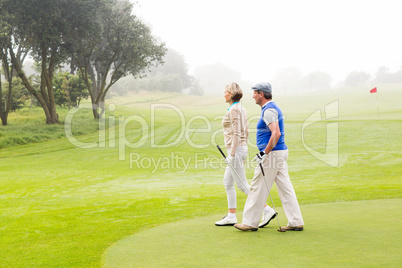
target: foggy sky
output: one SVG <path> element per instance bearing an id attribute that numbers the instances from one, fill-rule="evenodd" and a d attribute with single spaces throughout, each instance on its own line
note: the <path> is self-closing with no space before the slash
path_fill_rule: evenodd
<path id="1" fill-rule="evenodd" d="M 136 14 L 152 25 L 153 34 L 161 38 L 167 45 L 183 54 L 190 68 L 190 73 L 199 65 L 220 62 L 242 73 L 243 78 L 252 82 L 269 81 L 278 69 L 289 67 L 298 67 L 305 73 L 313 71 L 324 71 L 331 74 L 334 82 L 341 80 L 351 71 L 364 71 L 374 75 L 380 66 L 388 66 L 392 72 L 398 70 L 402 65 L 402 39 L 399 32 L 399 27 L 402 23 L 398 1 L 383 0 L 379 1 L 365 0 L 354 0 L 326 1 L 310 0 L 300 1 L 294 0 L 288 1 L 252 0 L 246 1 L 230 0 L 137 0 Z"/>

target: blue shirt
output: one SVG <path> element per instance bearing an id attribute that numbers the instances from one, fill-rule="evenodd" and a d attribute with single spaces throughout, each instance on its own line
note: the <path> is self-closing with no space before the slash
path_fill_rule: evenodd
<path id="1" fill-rule="evenodd" d="M 276 110 L 278 114 L 278 121 L 279 127 L 281 134 L 281 136 L 272 151 L 279 150 L 286 150 L 287 148 L 284 138 L 285 134 L 284 125 L 283 115 L 282 112 L 278 106 L 273 102 L 269 102 L 263 107 L 262 108 L 261 115 L 258 122 L 257 123 L 257 131 L 256 135 L 257 135 L 256 139 L 258 150 L 263 151 L 266 147 L 267 146 L 272 134 L 271 131 L 268 126 L 264 121 L 263 119 L 264 113 L 266 109 L 272 108 Z"/>

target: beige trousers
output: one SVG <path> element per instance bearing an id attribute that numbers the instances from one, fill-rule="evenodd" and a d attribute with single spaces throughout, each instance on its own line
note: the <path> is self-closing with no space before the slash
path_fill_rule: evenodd
<path id="1" fill-rule="evenodd" d="M 261 217 L 264 206 L 269 196 L 267 185 L 271 190 L 274 180 L 277 186 L 279 196 L 282 203 L 285 214 L 288 220 L 288 226 L 297 226 L 304 225 L 300 209 L 294 189 L 289 177 L 287 164 L 288 150 L 277 150 L 269 153 L 268 157 L 264 159 L 263 166 L 265 175 L 266 183 L 264 182 L 264 178 L 259 165 L 255 168 L 254 177 L 251 183 L 249 195 L 248 195 L 244 209 L 243 216 L 243 223 L 252 227 L 257 228 Z"/>
<path id="2" fill-rule="evenodd" d="M 228 206 L 229 209 L 233 209 L 237 208 L 236 197 L 235 182 L 239 189 L 247 195 L 248 195 L 250 187 L 246 177 L 245 170 L 244 162 L 246 159 L 248 151 L 247 146 L 239 146 L 236 151 L 234 160 L 232 166 L 236 171 L 239 176 L 238 177 L 228 164 L 226 168 L 223 180 L 223 183 L 227 194 Z M 229 148 L 227 151 L 229 156 L 231 154 L 231 150 Z"/>

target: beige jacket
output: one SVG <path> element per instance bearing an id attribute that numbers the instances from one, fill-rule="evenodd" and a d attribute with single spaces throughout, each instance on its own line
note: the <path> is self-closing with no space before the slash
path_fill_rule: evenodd
<path id="1" fill-rule="evenodd" d="M 230 149 L 232 155 L 234 155 L 238 146 L 246 146 L 248 138 L 249 132 L 248 133 L 247 113 L 244 107 L 239 103 L 235 103 L 237 104 L 232 105 L 229 110 L 225 115 L 222 120 L 224 136 L 225 145 L 226 149 Z"/>

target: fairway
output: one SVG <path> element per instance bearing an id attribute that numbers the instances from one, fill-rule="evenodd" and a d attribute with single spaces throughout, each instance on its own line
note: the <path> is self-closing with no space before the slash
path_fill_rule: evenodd
<path id="1" fill-rule="evenodd" d="M 45 268 L 218 267 L 341 268 L 402 267 L 402 52 L 402 39 L 398 34 L 402 19 L 397 1 L 263 1 L 61 0 L 0 0 L 0 268 Z"/>
<path id="2" fill-rule="evenodd" d="M 366 266 L 399 267 L 401 260 L 400 254 L 402 230 L 398 228 L 392 228 L 392 223 L 402 222 L 402 210 L 401 199 L 377 200 L 332 203 L 313 205 L 307 205 L 301 207 L 306 224 L 304 232 L 289 232 L 283 233 L 277 232 L 277 222 L 273 221 L 265 228 L 260 228 L 258 232 L 241 232 L 232 227 L 218 227 L 213 224 L 219 215 L 211 216 L 180 221 L 154 228 L 135 234 L 116 243 L 104 255 L 104 267 L 243 267 L 247 266 L 266 267 L 313 267 L 324 266 L 337 267 L 354 266 L 359 267 Z M 283 210 L 279 207 L 280 219 L 281 224 L 287 223 Z"/>
<path id="3" fill-rule="evenodd" d="M 196 97 L 172 93 L 146 93 L 108 100 L 116 109 L 107 110 L 104 129 L 97 131 L 97 122 L 92 119 L 90 110 L 79 111 L 73 119 L 72 132 L 76 141 L 94 146 L 88 148 L 78 146 L 65 137 L 63 124 L 44 126 L 43 110 L 26 110 L 10 114 L 9 126 L 0 128 L 0 267 L 94 267 L 118 265 L 122 267 L 175 266 L 246 266 L 250 263 L 276 267 L 317 266 L 396 266 L 402 262 L 400 255 L 402 240 L 400 231 L 402 187 L 402 111 L 400 104 L 400 86 L 381 86 L 380 105 L 380 116 L 373 105 L 375 101 L 365 88 L 344 89 L 293 96 L 279 96 L 275 99 L 285 114 L 286 142 L 289 148 L 289 171 L 305 220 L 305 231 L 298 233 L 278 233 L 275 220 L 267 228 L 254 232 L 243 233 L 232 228 L 216 228 L 213 223 L 223 217 L 227 211 L 226 193 L 222 183 L 225 165 L 216 145 L 223 146 L 222 117 L 228 107 L 221 95 Z M 243 102 L 250 120 L 250 139 L 246 175 L 251 180 L 255 163 L 250 161 L 256 153 L 254 129 L 260 110 L 247 92 Z M 271 192 L 275 205 L 279 208 L 281 225 L 286 223 L 275 185 Z M 237 190 L 239 222 L 246 197 L 243 193 Z M 328 107 L 338 107 L 337 117 L 327 119 Z M 308 125 L 305 121 L 317 112 L 322 120 Z M 337 128 L 337 139 L 328 139 L 329 126 Z M 60 111 L 60 120 L 64 123 L 68 110 Z"/>

